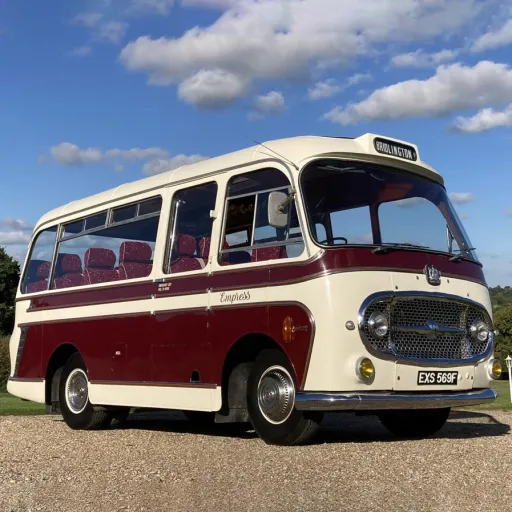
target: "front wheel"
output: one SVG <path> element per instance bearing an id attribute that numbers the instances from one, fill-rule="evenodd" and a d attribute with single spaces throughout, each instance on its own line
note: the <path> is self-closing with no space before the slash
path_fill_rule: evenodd
<path id="1" fill-rule="evenodd" d="M 76 353 L 69 358 L 64 367 L 61 377 L 59 391 L 60 408 L 64 420 L 69 427 L 76 430 L 88 430 L 104 428 L 110 423 L 111 417 L 106 410 L 101 410 L 95 411 L 89 400 L 88 389 L 89 385 L 86 366 L 80 354 Z"/>
<path id="2" fill-rule="evenodd" d="M 247 398 L 249 415 L 252 425 L 259 436 L 268 444 L 287 445 L 293 445 L 304 444 L 312 439 L 318 431 L 322 417 L 322 413 L 304 413 L 295 409 L 295 400 L 296 386 L 293 369 L 286 356 L 278 350 L 265 350 L 257 357 L 252 366 L 247 385 Z"/>
<path id="3" fill-rule="evenodd" d="M 420 438 L 432 436 L 438 432 L 445 424 L 450 412 L 450 408 L 444 408 L 442 409 L 410 410 L 384 411 L 379 414 L 379 418 L 382 424 L 393 434 L 398 437 L 407 438 Z"/>

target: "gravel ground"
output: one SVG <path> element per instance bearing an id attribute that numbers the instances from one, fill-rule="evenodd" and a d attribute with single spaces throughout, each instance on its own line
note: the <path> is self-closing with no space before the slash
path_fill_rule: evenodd
<path id="1" fill-rule="evenodd" d="M 434 438 L 417 441 L 395 441 L 375 418 L 339 414 L 326 417 L 316 445 L 302 447 L 275 447 L 266 445 L 251 433 L 231 437 L 219 428 L 201 429 L 185 421 L 179 413 L 143 413 L 132 416 L 124 428 L 99 432 L 74 432 L 57 416 L 0 418 L 0 512 L 53 511 L 195 511 L 212 510 L 225 511 L 322 510 L 449 511 L 506 511 L 512 506 L 512 412 L 455 411 L 442 431 Z"/>

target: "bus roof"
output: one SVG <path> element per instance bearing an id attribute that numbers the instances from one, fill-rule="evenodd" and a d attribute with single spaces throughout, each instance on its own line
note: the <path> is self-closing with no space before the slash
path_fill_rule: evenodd
<path id="1" fill-rule="evenodd" d="M 339 157 L 359 159 L 390 165 L 395 165 L 443 184 L 443 178 L 429 166 L 421 161 L 417 147 L 412 144 L 382 136 L 367 134 L 357 138 L 348 138 L 313 136 L 301 136 L 270 141 L 241 150 L 205 160 L 119 186 L 115 188 L 72 202 L 52 210 L 41 217 L 37 224 L 36 229 L 45 224 L 49 224 L 65 216 L 86 212 L 90 208 L 96 207 L 137 194 L 161 188 L 171 184 L 198 179 L 225 170 L 267 159 L 279 160 L 285 163 L 292 163 L 299 169 L 308 159 L 322 157 Z M 394 147 L 409 148 L 408 153 L 391 151 Z M 412 151 L 414 161 L 409 157 Z M 377 145 L 377 140 L 385 143 Z M 398 156 L 405 155 L 405 159 Z"/>

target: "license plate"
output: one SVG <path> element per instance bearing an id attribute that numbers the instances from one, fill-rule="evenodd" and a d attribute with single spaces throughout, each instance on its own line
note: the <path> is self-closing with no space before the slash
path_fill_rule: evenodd
<path id="1" fill-rule="evenodd" d="M 418 371 L 418 385 L 456 385 L 458 380 L 458 371 Z"/>

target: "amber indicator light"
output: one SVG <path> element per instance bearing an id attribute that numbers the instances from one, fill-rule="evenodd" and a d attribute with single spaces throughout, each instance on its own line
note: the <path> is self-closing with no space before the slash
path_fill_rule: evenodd
<path id="1" fill-rule="evenodd" d="M 294 335 L 294 326 L 293 321 L 291 317 L 286 317 L 283 322 L 282 331 L 283 339 L 286 344 L 291 343 L 293 339 Z"/>

